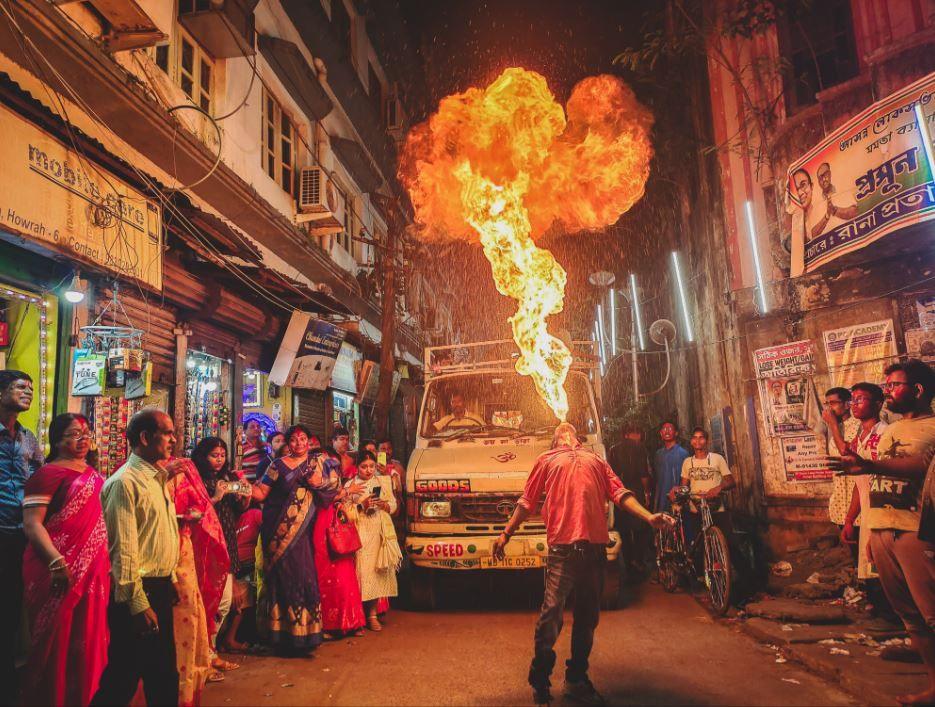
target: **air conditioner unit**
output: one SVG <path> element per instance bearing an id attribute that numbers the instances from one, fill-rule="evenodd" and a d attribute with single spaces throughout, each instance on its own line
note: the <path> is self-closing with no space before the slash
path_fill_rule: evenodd
<path id="1" fill-rule="evenodd" d="M 310 234 L 318 236 L 329 235 L 340 232 L 344 227 L 343 200 L 335 186 L 324 170 L 319 167 L 307 167 L 300 170 L 298 190 L 296 224 L 310 223 Z"/>

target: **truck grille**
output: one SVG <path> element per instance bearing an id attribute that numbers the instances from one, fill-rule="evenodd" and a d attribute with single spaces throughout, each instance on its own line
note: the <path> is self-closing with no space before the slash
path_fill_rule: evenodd
<path id="1" fill-rule="evenodd" d="M 457 498 L 456 504 L 458 517 L 470 522 L 499 523 L 505 523 L 512 515 L 521 494 L 472 494 L 474 495 Z"/>

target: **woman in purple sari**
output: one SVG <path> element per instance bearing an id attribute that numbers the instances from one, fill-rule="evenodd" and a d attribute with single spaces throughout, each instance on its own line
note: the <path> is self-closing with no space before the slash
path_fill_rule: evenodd
<path id="1" fill-rule="evenodd" d="M 254 488 L 253 497 L 264 503 L 261 530 L 264 558 L 264 589 L 257 606 L 257 620 L 262 634 L 270 645 L 283 654 L 307 654 L 323 641 L 320 601 L 314 557 L 312 530 L 317 505 L 329 505 L 341 489 L 336 475 L 331 473 L 333 462 L 320 455 L 309 455 L 309 430 L 301 425 L 295 425 L 286 431 L 287 454 L 273 462 Z"/>
<path id="2" fill-rule="evenodd" d="M 107 609 L 110 587 L 110 564 L 106 531 L 100 498 L 104 478 L 86 462 L 91 436 L 86 419 L 81 415 L 66 413 L 55 417 L 50 426 L 50 459 L 26 483 L 24 493 L 24 527 L 29 543 L 23 562 L 25 601 L 30 620 L 31 640 L 25 672 L 23 704 L 52 705 L 87 705 L 97 689 L 100 677 L 107 661 L 108 639 Z"/>

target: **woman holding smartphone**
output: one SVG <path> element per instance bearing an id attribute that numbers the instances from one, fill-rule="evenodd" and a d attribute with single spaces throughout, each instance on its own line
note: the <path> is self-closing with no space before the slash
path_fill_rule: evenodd
<path id="1" fill-rule="evenodd" d="M 391 516 L 397 512 L 398 508 L 389 476 L 377 476 L 377 458 L 372 452 L 364 450 L 359 453 L 356 476 L 347 483 L 348 502 L 357 505 L 357 528 L 363 545 L 357 553 L 357 571 L 368 628 L 374 631 L 381 631 L 382 627 L 377 614 L 377 602 L 380 598 L 397 596 L 398 592 L 396 577 L 402 558 Z M 362 491 L 355 490 L 362 485 Z"/>
<path id="2" fill-rule="evenodd" d="M 241 611 L 245 596 L 243 587 L 238 587 L 238 592 L 234 591 L 235 579 L 240 571 L 237 535 L 238 519 L 250 504 L 252 487 L 244 478 L 243 473 L 231 470 L 227 444 L 219 437 L 208 437 L 201 440 L 193 450 L 191 458 L 199 474 L 219 520 L 229 558 L 229 566 L 220 600 L 211 618 L 212 630 L 210 637 L 212 656 L 212 666 L 215 670 L 226 671 L 237 669 L 240 665 L 221 659 L 217 654 L 217 637 L 231 607 L 235 593 L 240 599 L 238 606 L 233 607 L 235 612 Z"/>

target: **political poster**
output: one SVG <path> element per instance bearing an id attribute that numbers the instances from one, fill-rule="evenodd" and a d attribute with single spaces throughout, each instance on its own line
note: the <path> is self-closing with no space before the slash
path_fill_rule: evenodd
<path id="1" fill-rule="evenodd" d="M 918 358 L 930 363 L 935 361 L 935 329 L 913 329 L 905 331 L 905 338 L 907 354 L 911 357 Z"/>
<path id="2" fill-rule="evenodd" d="M 833 132 L 812 150 L 789 166 L 787 174 L 786 208 L 791 217 L 791 275 L 795 277 L 810 272 L 837 258 L 860 249 L 897 230 L 935 218 L 935 180 L 920 125 L 913 107 L 920 104 L 930 141 L 935 134 L 935 72 L 869 107 Z"/>
<path id="3" fill-rule="evenodd" d="M 810 377 L 813 372 L 813 348 L 810 339 L 761 349 L 754 351 L 754 366 L 760 389 L 761 403 L 770 435 L 782 435 L 810 430 L 806 417 L 811 392 Z"/>
<path id="4" fill-rule="evenodd" d="M 828 466 L 824 441 L 821 437 L 811 434 L 786 436 L 779 439 L 786 478 L 787 482 L 821 482 L 830 480 L 834 473 Z"/>
<path id="5" fill-rule="evenodd" d="M 270 374 L 269 380 L 276 385 L 286 385 L 291 387 L 320 390 L 326 389 L 330 383 L 333 369 L 346 332 L 335 325 L 316 318 L 305 312 L 295 311 L 291 318 Z"/>
<path id="6" fill-rule="evenodd" d="M 826 358 L 832 385 L 850 388 L 855 383 L 863 381 L 880 384 L 884 377 L 883 371 L 896 355 L 893 319 L 888 319 L 824 331 L 823 339 Z"/>

